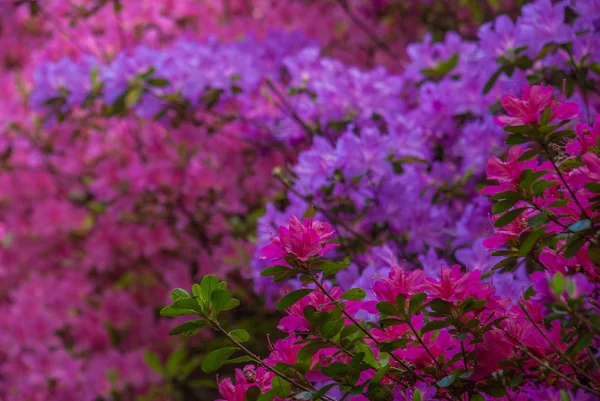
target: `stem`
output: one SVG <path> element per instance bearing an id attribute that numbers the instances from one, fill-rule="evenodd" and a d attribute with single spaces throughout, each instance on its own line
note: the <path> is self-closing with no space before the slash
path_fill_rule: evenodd
<path id="1" fill-rule="evenodd" d="M 370 339 L 376 344 L 381 344 L 376 338 L 372 336 L 368 330 L 363 326 L 352 316 L 344 309 L 340 308 L 343 314 L 357 327 Z M 413 374 L 418 378 L 423 381 L 425 381 L 424 377 L 417 372 L 400 359 L 392 352 L 388 354 L 405 369 Z M 335 305 L 339 302 L 334 299 L 318 280 L 311 274 L 308 274 L 312 282 L 314 282 L 324 295 L 331 300 Z M 460 401 L 460 396 L 456 398 Z"/>
<path id="2" fill-rule="evenodd" d="M 249 350 L 242 344 L 238 341 L 233 338 L 217 321 L 210 318 L 206 316 L 204 316 L 218 331 L 225 335 L 228 339 L 249 356 L 255 360 L 255 362 L 259 364 L 266 369 L 271 372 L 300 389 L 306 391 L 313 393 L 317 391 L 312 387 L 299 383 L 280 372 L 276 369 L 264 363 L 259 357 Z M 320 398 L 327 401 L 337 401 L 328 396 L 325 395 Z"/>
<path id="3" fill-rule="evenodd" d="M 578 382 L 563 374 L 557 370 L 553 368 L 550 364 L 546 363 L 538 358 L 530 352 L 524 347 L 521 349 L 531 358 L 539 364 L 543 366 L 554 373 L 558 376 L 572 384 L 598 396 L 600 396 L 600 392 Z"/>
<path id="4" fill-rule="evenodd" d="M 518 303 L 528 319 L 537 330 L 548 343 L 550 345 L 553 347 L 561 359 L 562 359 L 570 366 L 576 371 L 578 372 L 588 379 L 590 382 L 595 383 L 595 380 L 590 376 L 581 368 L 579 367 L 568 357 L 548 338 L 546 334 L 532 318 L 529 313 L 521 302 Z"/>
<path id="5" fill-rule="evenodd" d="M 587 213 L 582 205 L 577 198 L 575 194 L 567 183 L 562 173 L 556 164 L 546 144 L 542 144 L 542 147 L 546 153 L 552 165 L 563 184 L 565 186 L 580 209 L 582 213 L 587 219 L 591 219 Z"/>

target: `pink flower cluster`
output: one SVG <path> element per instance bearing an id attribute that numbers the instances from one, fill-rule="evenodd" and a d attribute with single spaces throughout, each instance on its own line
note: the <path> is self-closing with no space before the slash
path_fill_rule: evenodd
<path id="1" fill-rule="evenodd" d="M 479 271 L 464 272 L 459 265 L 442 269 L 437 277 L 426 278 L 423 271 L 394 266 L 387 277 L 374 278 L 365 295 L 357 297 L 347 295 L 357 290 L 343 291 L 326 283 L 308 287 L 314 289 L 288 307 L 278 327 L 288 336 L 271 344 L 271 354 L 263 360 L 264 366 L 277 372 L 295 371 L 315 389 L 328 389 L 322 395 L 356 401 L 378 400 L 372 391 L 375 387 L 397 400 L 412 400 L 416 391 L 424 399 L 470 399 L 476 394 L 487 400 L 503 398 L 514 400 L 547 399 L 594 400 L 600 388 L 600 372 L 592 359 L 598 357 L 592 353 L 599 336 L 596 328 L 591 341 L 581 339 L 593 334 L 580 332 L 579 325 L 587 318 L 576 314 L 598 317 L 598 283 L 592 283 L 585 273 L 561 278 L 560 284 L 552 273 L 533 273 L 533 296 L 525 294 L 516 302 L 496 294 L 494 286 L 483 282 Z M 236 373 L 237 380 L 235 386 L 227 379 L 220 382 L 221 393 L 226 401 L 242 400 L 252 386 L 259 386 L 264 395 L 281 388 L 264 369 L 248 366 Z M 307 227 L 325 227 L 326 223 L 305 219 L 300 230 L 300 221 L 292 216 L 288 227 L 279 228 L 294 241 L 302 241 Z M 288 250 L 287 257 L 300 262 L 297 273 L 307 274 L 318 265 L 320 257 L 306 260 L 304 247 Z M 564 321 L 548 315 L 550 309 L 563 310 Z M 265 256 L 271 258 L 271 249 L 265 249 Z M 295 399 L 291 394 L 276 399 Z M 349 397 L 343 394 L 355 388 Z M 545 371 L 550 360 L 552 369 Z M 562 380 L 571 376 L 580 379 Z"/>

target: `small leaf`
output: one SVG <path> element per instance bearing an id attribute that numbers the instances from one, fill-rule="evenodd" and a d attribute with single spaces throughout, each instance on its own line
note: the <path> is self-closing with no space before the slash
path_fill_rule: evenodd
<path id="1" fill-rule="evenodd" d="M 148 80 L 148 82 L 149 84 L 156 87 L 164 87 L 169 85 L 170 83 L 167 79 L 159 78 L 152 78 Z"/>
<path id="2" fill-rule="evenodd" d="M 208 322 L 203 320 L 193 320 L 185 323 L 176 327 L 169 331 L 169 335 L 173 335 L 182 334 L 189 336 L 195 334 L 205 327 L 208 326 Z"/>
<path id="3" fill-rule="evenodd" d="M 574 357 L 578 355 L 582 350 L 588 347 L 591 343 L 592 339 L 592 334 L 588 333 L 581 336 L 576 343 L 573 344 L 567 349 L 566 354 L 572 357 Z"/>
<path id="4" fill-rule="evenodd" d="M 231 294 L 228 290 L 222 289 L 216 288 L 218 289 L 213 290 L 211 296 L 211 300 L 210 305 L 214 314 L 217 315 L 222 311 L 229 302 L 231 298 Z"/>
<path id="5" fill-rule="evenodd" d="M 546 212 L 542 212 L 537 214 L 529 219 L 527 223 L 530 227 L 538 227 L 544 224 L 548 221 L 548 215 Z"/>
<path id="6" fill-rule="evenodd" d="M 237 330 L 233 330 L 229 333 L 232 338 L 239 342 L 246 342 L 250 339 L 250 335 L 249 334 L 246 330 L 242 329 L 235 329 Z"/>
<path id="7" fill-rule="evenodd" d="M 379 302 L 376 306 L 376 309 L 381 313 L 387 315 L 394 316 L 398 316 L 399 314 L 398 310 L 391 303 L 386 301 L 381 301 L 383 302 Z"/>
<path id="8" fill-rule="evenodd" d="M 209 302 L 211 299 L 211 295 L 214 290 L 218 288 L 219 280 L 216 276 L 212 275 L 205 275 L 202 280 L 200 285 L 201 289 L 200 294 L 201 299 L 205 302 Z"/>
<path id="9" fill-rule="evenodd" d="M 503 227 L 509 224 L 521 215 L 526 209 L 527 208 L 517 208 L 506 213 L 500 217 L 494 222 L 494 226 L 497 228 Z"/>
<path id="10" fill-rule="evenodd" d="M 421 293 L 414 294 L 410 299 L 409 304 L 409 311 L 411 314 L 417 312 L 419 308 L 428 296 L 426 294 L 421 292 Z"/>
<path id="11" fill-rule="evenodd" d="M 159 356 L 155 353 L 149 350 L 145 352 L 144 357 L 146 364 L 156 372 L 160 374 L 162 374 L 164 370 L 163 364 L 160 360 Z"/>
<path id="12" fill-rule="evenodd" d="M 175 301 L 181 298 L 191 298 L 190 294 L 186 291 L 180 288 L 175 288 L 177 289 L 172 290 L 171 295 L 172 300 Z"/>
<path id="13" fill-rule="evenodd" d="M 533 230 L 528 233 L 527 238 L 523 242 L 520 247 L 518 255 L 523 256 L 527 255 L 533 248 L 537 242 L 545 233 L 545 229 L 541 229 Z"/>
<path id="14" fill-rule="evenodd" d="M 254 360 L 252 357 L 248 356 L 241 356 L 241 357 L 230 359 L 223 363 L 226 364 L 236 364 L 241 363 L 254 362 Z"/>
<path id="15" fill-rule="evenodd" d="M 236 347 L 225 347 L 213 351 L 207 355 L 204 359 L 202 363 L 202 370 L 206 373 L 211 373 L 221 368 L 221 367 L 238 348 Z"/>
<path id="16" fill-rule="evenodd" d="M 519 200 L 518 198 L 513 198 L 509 199 L 505 199 L 495 203 L 492 209 L 492 213 L 497 214 L 502 213 L 513 207 Z"/>
<path id="17" fill-rule="evenodd" d="M 274 265 L 276 266 L 272 266 L 265 269 L 261 272 L 261 276 L 274 276 L 290 270 L 292 270 L 290 268 L 282 265 Z"/>
<path id="18" fill-rule="evenodd" d="M 278 310 L 284 310 L 288 308 L 294 304 L 307 295 L 313 292 L 313 289 L 300 289 L 289 293 L 286 295 L 277 303 L 276 308 Z"/>
<path id="19" fill-rule="evenodd" d="M 445 388 L 450 386 L 455 382 L 456 378 L 454 375 L 449 375 L 438 381 L 437 384 L 440 387 Z"/>
<path id="20" fill-rule="evenodd" d="M 367 293 L 363 290 L 358 288 L 353 288 L 349 290 L 342 294 L 341 298 L 347 300 L 361 300 L 365 298 L 366 294 Z"/>
<path id="21" fill-rule="evenodd" d="M 430 331 L 441 329 L 449 326 L 449 322 L 448 324 L 445 320 L 438 320 L 436 321 L 431 321 L 424 325 L 422 329 L 421 330 L 422 334 L 424 334 Z"/>

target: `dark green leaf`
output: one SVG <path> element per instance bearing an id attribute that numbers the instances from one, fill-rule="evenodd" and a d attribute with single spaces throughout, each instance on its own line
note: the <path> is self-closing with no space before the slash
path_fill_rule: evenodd
<path id="1" fill-rule="evenodd" d="M 212 275 L 207 275 L 202 278 L 200 288 L 201 286 L 200 295 L 201 299 L 205 302 L 209 302 L 211 299 L 211 295 L 214 290 L 218 288 L 219 280 L 216 276 Z"/>
<path id="2" fill-rule="evenodd" d="M 445 388 L 450 386 L 455 382 L 456 378 L 454 375 L 449 375 L 438 381 L 437 384 L 440 387 Z"/>
<path id="3" fill-rule="evenodd" d="M 523 256 L 527 255 L 533 248 L 537 242 L 545 233 L 545 228 L 534 230 L 529 232 L 526 238 L 522 243 L 520 247 L 518 255 Z"/>
<path id="4" fill-rule="evenodd" d="M 160 360 L 159 356 L 155 353 L 149 350 L 145 352 L 144 357 L 146 364 L 156 372 L 160 374 L 163 374 L 164 368 L 162 363 Z"/>
<path id="5" fill-rule="evenodd" d="M 193 320 L 189 321 L 170 330 L 169 335 L 173 335 L 182 334 L 189 336 L 195 334 L 205 327 L 208 326 L 208 322 L 203 320 Z"/>
<path id="6" fill-rule="evenodd" d="M 221 367 L 230 357 L 238 348 L 236 347 L 225 347 L 213 351 L 207 355 L 204 359 L 202 363 L 202 370 L 206 373 L 211 373 L 221 368 Z"/>
<path id="7" fill-rule="evenodd" d="M 422 329 L 421 330 L 422 334 L 424 334 L 430 331 L 441 329 L 449 326 L 449 323 L 444 320 L 440 320 L 436 321 L 431 321 L 424 325 Z"/>
<path id="8" fill-rule="evenodd" d="M 222 289 L 216 288 L 218 289 L 213 290 L 211 294 L 211 303 L 210 305 L 214 314 L 217 315 L 227 306 L 231 298 L 231 294 L 228 290 Z"/>
<path id="9" fill-rule="evenodd" d="M 383 302 L 379 302 L 376 306 L 376 309 L 381 313 L 385 315 L 394 316 L 398 316 L 399 314 L 398 310 L 394 307 L 394 305 L 389 302 L 385 301 L 381 301 Z"/>
<path id="10" fill-rule="evenodd" d="M 229 333 L 232 338 L 239 342 L 246 342 L 250 339 L 250 335 L 249 334 L 246 330 L 242 329 L 236 329 L 234 330 L 233 330 Z"/>
<path id="11" fill-rule="evenodd" d="M 341 298 L 347 300 L 361 300 L 365 298 L 366 294 L 367 293 L 363 290 L 358 288 L 354 288 L 347 291 L 343 294 L 342 294 Z"/>
<path id="12" fill-rule="evenodd" d="M 506 213 L 500 217 L 494 222 L 494 226 L 498 228 L 503 227 L 509 224 L 520 216 L 526 209 L 527 208 L 517 208 Z"/>
<path id="13" fill-rule="evenodd" d="M 410 299 L 409 304 L 409 311 L 411 314 L 417 312 L 420 307 L 427 297 L 428 296 L 424 293 L 418 293 L 413 295 Z"/>
<path id="14" fill-rule="evenodd" d="M 297 302 L 305 296 L 313 292 L 313 289 L 300 289 L 289 293 L 286 295 L 277 303 L 276 308 L 278 310 L 284 310 L 288 308 Z"/>
<path id="15" fill-rule="evenodd" d="M 579 353 L 590 345 L 592 340 L 592 336 L 590 333 L 586 333 L 579 337 L 578 341 L 573 344 L 567 349 L 566 354 L 569 356 L 574 357 L 578 355 Z"/>
<path id="16" fill-rule="evenodd" d="M 191 298 L 190 294 L 186 291 L 180 288 L 175 288 L 177 289 L 172 290 L 171 295 L 172 300 L 175 301 L 181 298 Z"/>

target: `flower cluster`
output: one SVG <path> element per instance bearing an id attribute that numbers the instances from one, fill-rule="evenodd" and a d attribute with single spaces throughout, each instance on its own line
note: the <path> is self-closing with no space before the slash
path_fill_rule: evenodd
<path id="1" fill-rule="evenodd" d="M 276 265 L 266 268 L 261 274 L 277 282 L 291 277 L 290 272 L 302 276 L 304 287 L 288 293 L 277 302 L 277 309 L 287 312 L 278 325 L 286 336 L 270 345 L 270 355 L 263 359 L 250 352 L 243 344 L 250 337 L 246 331 L 238 329 L 230 331 L 220 324 L 219 315 L 236 305 L 223 283 L 213 276 L 206 276 L 200 285 L 194 285 L 192 295 L 180 289 L 174 290 L 172 304 L 161 311 L 164 316 L 195 315 L 200 318 L 172 329 L 173 334 L 192 334 L 207 325 L 227 336 L 233 347 L 216 349 L 204 359 L 202 367 L 207 373 L 217 370 L 236 352 L 247 353 L 246 357 L 232 358 L 231 363 L 254 362 L 241 370 L 236 370 L 236 383 L 224 378 L 219 385 L 224 401 L 260 398 L 266 400 L 320 399 L 325 400 L 426 400 L 559 399 L 575 401 L 590 401 L 600 396 L 600 373 L 596 346 L 600 337 L 599 285 L 586 272 L 568 275 L 537 272 L 532 275 L 533 285 L 515 302 L 496 293 L 494 286 L 483 282 L 480 271 L 465 271 L 458 265 L 442 267 L 437 277 L 426 277 L 421 270 L 407 270 L 407 266 L 393 265 L 389 274 L 373 279 L 367 290 L 353 288 L 343 291 L 333 283 L 335 274 L 346 267 L 349 263 L 324 260 L 319 254 L 322 244 L 313 244 L 310 258 L 306 247 L 284 248 L 277 255 L 265 248 L 265 258 L 275 264 L 284 256 L 289 266 Z M 302 224 L 294 216 L 287 227 L 279 227 L 295 244 L 304 241 L 310 226 L 320 228 L 328 225 L 308 218 Z M 329 241 L 333 239 L 327 226 Z"/>
<path id="2" fill-rule="evenodd" d="M 226 400 L 256 399 L 261 392 L 281 399 L 293 397 L 428 399 L 506 393 L 515 400 L 555 396 L 579 401 L 596 395 L 595 340 L 596 314 L 598 185 L 600 178 L 599 124 L 591 122 L 599 104 L 598 3 L 590 0 L 515 2 L 318 0 L 132 1 L 31 0 L 7 2 L 0 10 L 0 176 L 0 324 L 0 399 L 9 401 L 134 400 L 187 399 L 209 390 L 194 388 L 199 358 L 166 339 L 169 322 L 157 317 L 157 307 L 167 301 L 169 288 L 192 284 L 199 276 L 216 271 L 246 298 L 253 280 L 255 292 L 267 298 L 267 310 L 277 304 L 289 314 L 278 324 L 288 338 L 272 343 L 273 353 L 261 364 L 255 355 L 239 361 L 261 365 L 239 370 L 235 380 L 221 379 L 219 389 Z M 226 287 L 210 278 L 190 294 L 176 289 L 165 315 L 200 314 L 219 332 L 218 312 L 236 307 Z M 204 363 L 227 360 L 236 349 L 221 349 Z M 193 334 L 206 324 L 196 320 L 174 333 Z M 242 343 L 248 334 L 239 330 L 229 339 Z M 197 351 L 202 355 L 216 347 L 204 341 Z M 541 363 L 558 364 L 557 372 L 540 369 Z M 505 138 L 513 147 L 502 157 Z"/>

